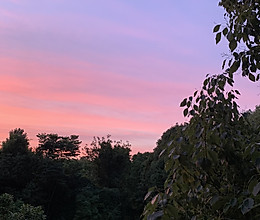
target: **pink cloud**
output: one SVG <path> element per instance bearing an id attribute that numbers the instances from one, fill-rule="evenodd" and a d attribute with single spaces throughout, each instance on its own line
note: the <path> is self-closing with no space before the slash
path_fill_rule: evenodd
<path id="1" fill-rule="evenodd" d="M 173 89 L 182 93 L 190 89 L 192 85 L 188 83 L 172 82 L 157 82 L 131 77 L 110 72 L 105 72 L 93 66 L 86 65 L 77 69 L 70 69 L 66 67 L 57 67 L 49 65 L 46 67 L 44 64 L 38 63 L 19 61 L 12 59 L 4 59 L 0 58 L 1 69 L 1 73 L 3 73 L 0 90 L 6 91 L 28 96 L 28 97 L 49 100 L 66 101 L 66 99 L 75 102 L 81 102 L 99 105 L 111 105 L 115 104 L 115 107 L 123 107 L 127 108 L 134 105 L 135 103 L 142 102 L 148 104 L 148 109 L 159 111 L 161 110 L 160 106 L 156 106 L 152 109 L 149 103 L 159 104 L 164 101 L 164 97 Z M 124 100 L 121 104 L 120 100 Z M 147 110 L 145 107 L 143 110 Z"/>
<path id="2" fill-rule="evenodd" d="M 163 82 L 157 83 L 153 81 L 139 79 L 110 72 L 106 72 L 94 65 L 76 62 L 71 61 L 69 65 L 60 66 L 58 67 L 54 64 L 46 65 L 46 61 L 42 63 L 41 61 L 30 61 L 19 59 L 4 57 L 0 57 L 0 73 L 1 77 L 0 86 L 1 101 L 0 110 L 0 119 L 4 127 L 9 130 L 17 127 L 21 127 L 27 129 L 29 134 L 40 132 L 64 132 L 79 133 L 83 135 L 96 135 L 103 136 L 109 133 L 116 137 L 125 138 L 139 146 L 135 151 L 152 149 L 161 132 L 170 126 L 175 117 L 181 117 L 181 114 L 175 114 L 173 105 L 169 104 L 172 100 L 164 102 L 165 95 L 174 88 L 181 93 L 190 86 L 177 83 Z M 0 137 L 3 140 L 7 135 Z M 153 140 L 152 146 L 148 145 Z M 63 63 L 68 63 L 65 59 Z"/>

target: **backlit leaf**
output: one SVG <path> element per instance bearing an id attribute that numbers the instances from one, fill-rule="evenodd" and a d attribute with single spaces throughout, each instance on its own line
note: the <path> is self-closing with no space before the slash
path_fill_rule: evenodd
<path id="1" fill-rule="evenodd" d="M 217 44 L 220 42 L 221 38 L 221 32 L 220 32 L 216 34 L 216 39 L 215 37 L 216 43 Z"/>
<path id="2" fill-rule="evenodd" d="M 231 40 L 229 44 L 229 47 L 232 53 L 236 48 L 237 46 L 237 42 L 235 40 Z"/>
<path id="3" fill-rule="evenodd" d="M 255 76 L 253 74 L 249 73 L 249 79 L 254 82 L 255 82 Z"/>
<path id="4" fill-rule="evenodd" d="M 184 107 L 185 106 L 187 102 L 187 98 L 186 98 L 181 102 L 180 107 Z"/>
<path id="5" fill-rule="evenodd" d="M 213 30 L 213 33 L 218 32 L 220 28 L 221 25 L 219 24 L 215 26 Z"/>

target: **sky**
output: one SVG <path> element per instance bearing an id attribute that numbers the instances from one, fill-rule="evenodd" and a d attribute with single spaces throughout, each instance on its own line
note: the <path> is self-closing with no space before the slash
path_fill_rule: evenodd
<path id="1" fill-rule="evenodd" d="M 95 135 L 100 137 L 110 135 L 113 140 L 130 141 L 132 153 L 151 151 L 156 147 L 156 142 L 166 130 L 177 123 L 185 122 L 179 103 L 201 86 L 206 74 L 221 73 L 222 54 L 228 52 L 225 40 L 216 46 L 212 30 L 215 25 L 223 22 L 224 10 L 218 6 L 218 1 L 198 0 L 175 1 L 171 0 L 130 0 L 46 0 L 42 1 L 28 0 L 1 0 L 0 7 L 0 142 L 6 139 L 9 131 L 15 128 L 23 128 L 28 134 L 33 148 L 37 145 L 36 133 L 57 133 L 64 136 L 74 134 L 79 135 L 84 144 L 89 144 Z M 254 108 L 259 102 L 260 86 L 238 76 L 236 86 L 242 94 L 238 101 L 242 111 Z"/>

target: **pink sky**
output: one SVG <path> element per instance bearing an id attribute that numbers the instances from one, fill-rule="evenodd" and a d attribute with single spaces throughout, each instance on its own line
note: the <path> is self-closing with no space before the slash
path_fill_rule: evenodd
<path id="1" fill-rule="evenodd" d="M 43 132 L 63 135 L 78 134 L 85 145 L 91 142 L 93 136 L 101 136 L 112 135 L 112 139 L 129 141 L 132 145 L 132 152 L 152 151 L 162 133 L 175 124 L 185 122 L 179 104 L 183 98 L 192 94 L 194 90 L 200 88 L 201 83 L 207 73 L 221 73 L 221 53 L 227 51 L 225 42 L 216 47 L 212 30 L 215 24 L 223 21 L 223 10 L 217 6 L 217 2 L 205 0 L 172 1 L 168 0 L 160 2 L 154 0 L 148 1 L 105 0 L 89 1 L 48 0 L 44 1 L 23 0 L 19 1 L 3 0 L 0 4 L 0 122 L 0 140 L 5 140 L 10 130 L 19 127 L 27 131 L 33 147 L 37 144 L 36 134 Z M 238 79 L 237 87 L 242 93 L 239 103 L 242 109 L 254 108 L 259 102 L 260 89 L 257 84 L 249 83 L 245 80 Z"/>

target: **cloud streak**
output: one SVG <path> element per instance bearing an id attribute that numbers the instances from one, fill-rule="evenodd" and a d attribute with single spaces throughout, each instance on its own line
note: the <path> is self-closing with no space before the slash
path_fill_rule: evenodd
<path id="1" fill-rule="evenodd" d="M 116 139 L 126 139 L 133 143 L 133 152 L 152 150 L 155 146 L 156 141 L 165 130 L 177 122 L 183 122 L 182 111 L 179 107 L 181 100 L 193 93 L 196 88 L 200 88 L 201 82 L 207 73 L 215 73 L 220 71 L 222 49 L 217 49 L 214 44 L 214 36 L 210 37 L 214 20 L 207 18 L 211 15 L 220 20 L 215 9 L 215 3 L 203 0 L 198 4 L 191 1 L 187 3 L 170 1 L 160 2 L 151 0 L 149 6 L 141 2 L 127 1 L 92 1 L 47 0 L 42 2 L 30 0 L 22 1 L 2 0 L 0 14 L 0 78 L 0 118 L 2 126 L 0 130 L 0 140 L 4 140 L 9 130 L 18 127 L 24 128 L 35 142 L 35 135 L 39 132 L 55 132 L 65 134 L 78 133 L 87 142 L 94 135 L 104 136 L 111 133 Z M 254 100 L 241 98 L 242 105 L 252 106 Z M 202 13 L 207 6 L 207 15 Z"/>

